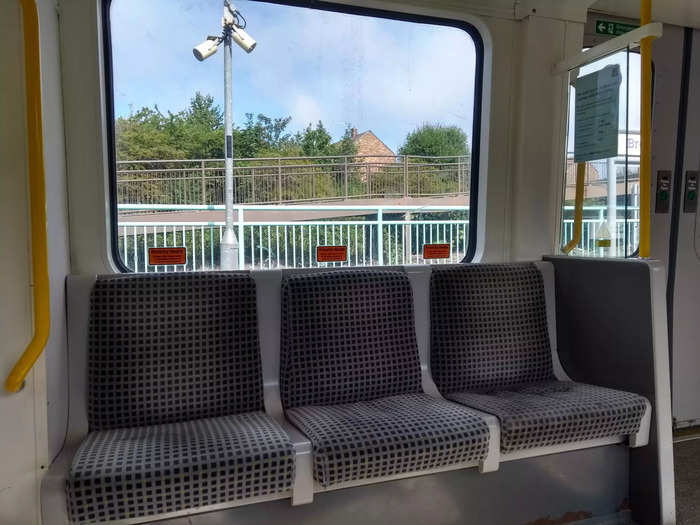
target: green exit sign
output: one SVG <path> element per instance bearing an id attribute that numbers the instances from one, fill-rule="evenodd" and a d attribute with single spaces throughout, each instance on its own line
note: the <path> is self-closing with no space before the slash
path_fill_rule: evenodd
<path id="1" fill-rule="evenodd" d="M 602 20 L 596 20 L 595 27 L 596 34 L 600 34 L 612 36 L 618 36 L 638 28 L 638 25 Z"/>

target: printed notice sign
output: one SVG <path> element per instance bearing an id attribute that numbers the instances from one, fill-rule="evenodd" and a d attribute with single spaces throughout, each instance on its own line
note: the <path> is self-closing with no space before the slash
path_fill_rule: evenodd
<path id="1" fill-rule="evenodd" d="M 317 262 L 343 262 L 347 261 L 347 246 L 317 246 L 316 255 L 317 253 Z"/>
<path id="2" fill-rule="evenodd" d="M 596 72 L 580 77 L 576 80 L 575 115 L 574 161 L 577 163 L 618 156 L 619 105 L 621 76 L 620 66 L 616 64 L 607 66 Z"/>
<path id="3" fill-rule="evenodd" d="M 153 248 L 149 248 L 148 252 L 149 260 L 149 265 L 182 265 L 186 264 L 186 247 L 155 247 Z"/>
<path id="4" fill-rule="evenodd" d="M 446 243 L 444 244 L 424 244 L 423 249 L 423 259 L 446 259 L 450 257 L 450 245 Z"/>

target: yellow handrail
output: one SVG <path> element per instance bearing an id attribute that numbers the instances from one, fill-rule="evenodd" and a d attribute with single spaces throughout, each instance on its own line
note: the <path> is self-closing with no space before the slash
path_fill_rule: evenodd
<path id="1" fill-rule="evenodd" d="M 583 204 L 584 196 L 584 190 L 586 166 L 586 162 L 578 162 L 577 167 L 575 203 L 573 231 L 572 239 L 561 249 L 565 254 L 569 253 L 577 246 L 581 239 L 582 231 Z"/>
<path id="2" fill-rule="evenodd" d="M 34 322 L 34 333 L 33 338 L 5 381 L 5 389 L 12 394 L 20 390 L 28 373 L 46 346 L 50 328 L 50 312 L 46 219 L 45 181 L 43 151 L 39 27 L 36 0 L 19 0 L 22 10 L 24 41 L 26 108 L 31 229 L 31 239 Z"/>
<path id="3" fill-rule="evenodd" d="M 641 151 L 640 162 L 640 222 L 639 257 L 650 257 L 650 228 L 651 206 L 651 78 L 652 74 L 651 65 L 652 41 L 654 37 L 648 37 L 641 40 L 640 44 L 641 58 L 641 119 L 640 142 Z M 640 24 L 643 26 L 651 22 L 651 0 L 641 0 Z"/>

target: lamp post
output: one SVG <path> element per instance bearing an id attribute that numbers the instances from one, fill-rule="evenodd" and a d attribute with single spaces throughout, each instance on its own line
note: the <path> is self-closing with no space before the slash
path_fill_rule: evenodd
<path id="1" fill-rule="evenodd" d="M 238 266 L 239 254 L 239 246 L 234 229 L 234 216 L 233 211 L 234 201 L 232 119 L 232 41 L 236 42 L 243 50 L 249 53 L 257 46 L 256 42 L 244 30 L 245 20 L 229 0 L 224 0 L 224 6 L 222 22 L 223 33 L 218 37 L 209 36 L 206 40 L 193 49 L 193 53 L 197 60 L 202 61 L 216 53 L 220 44 L 224 42 L 225 109 L 224 114 L 225 136 L 225 227 L 220 246 L 221 253 L 220 268 L 224 270 L 233 270 Z"/>

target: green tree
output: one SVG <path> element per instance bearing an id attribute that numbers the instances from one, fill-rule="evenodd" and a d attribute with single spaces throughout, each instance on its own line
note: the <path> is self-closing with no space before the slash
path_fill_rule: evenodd
<path id="1" fill-rule="evenodd" d="M 399 150 L 399 154 L 404 155 L 437 156 L 461 156 L 469 154 L 469 149 L 467 141 L 467 135 L 459 128 L 455 126 L 446 126 L 439 124 L 425 124 L 409 133 Z"/>
<path id="2" fill-rule="evenodd" d="M 224 154 L 224 129 L 223 114 L 220 108 L 214 104 L 214 98 L 210 95 L 203 95 L 197 92 L 190 102 L 190 107 L 183 112 L 171 116 L 168 125 L 172 140 L 184 146 L 186 157 L 192 159 L 221 158 Z"/>
<path id="3" fill-rule="evenodd" d="M 352 137 L 352 126 L 348 124 L 340 141 L 335 143 L 331 147 L 331 155 L 349 156 L 353 156 L 357 154 L 357 147 Z"/>
<path id="4" fill-rule="evenodd" d="M 305 156 L 320 156 L 327 155 L 332 145 L 332 140 L 330 135 L 325 128 L 320 119 L 314 128 L 310 123 L 303 133 L 297 134 L 297 141 L 300 145 L 302 151 Z"/>
<path id="5" fill-rule="evenodd" d="M 148 108 L 143 108 L 126 118 L 120 117 L 115 123 L 117 160 L 175 159 L 184 157 L 185 153 L 182 142 L 173 141 L 172 131 L 169 127 L 168 120 L 155 105 L 154 109 Z"/>

